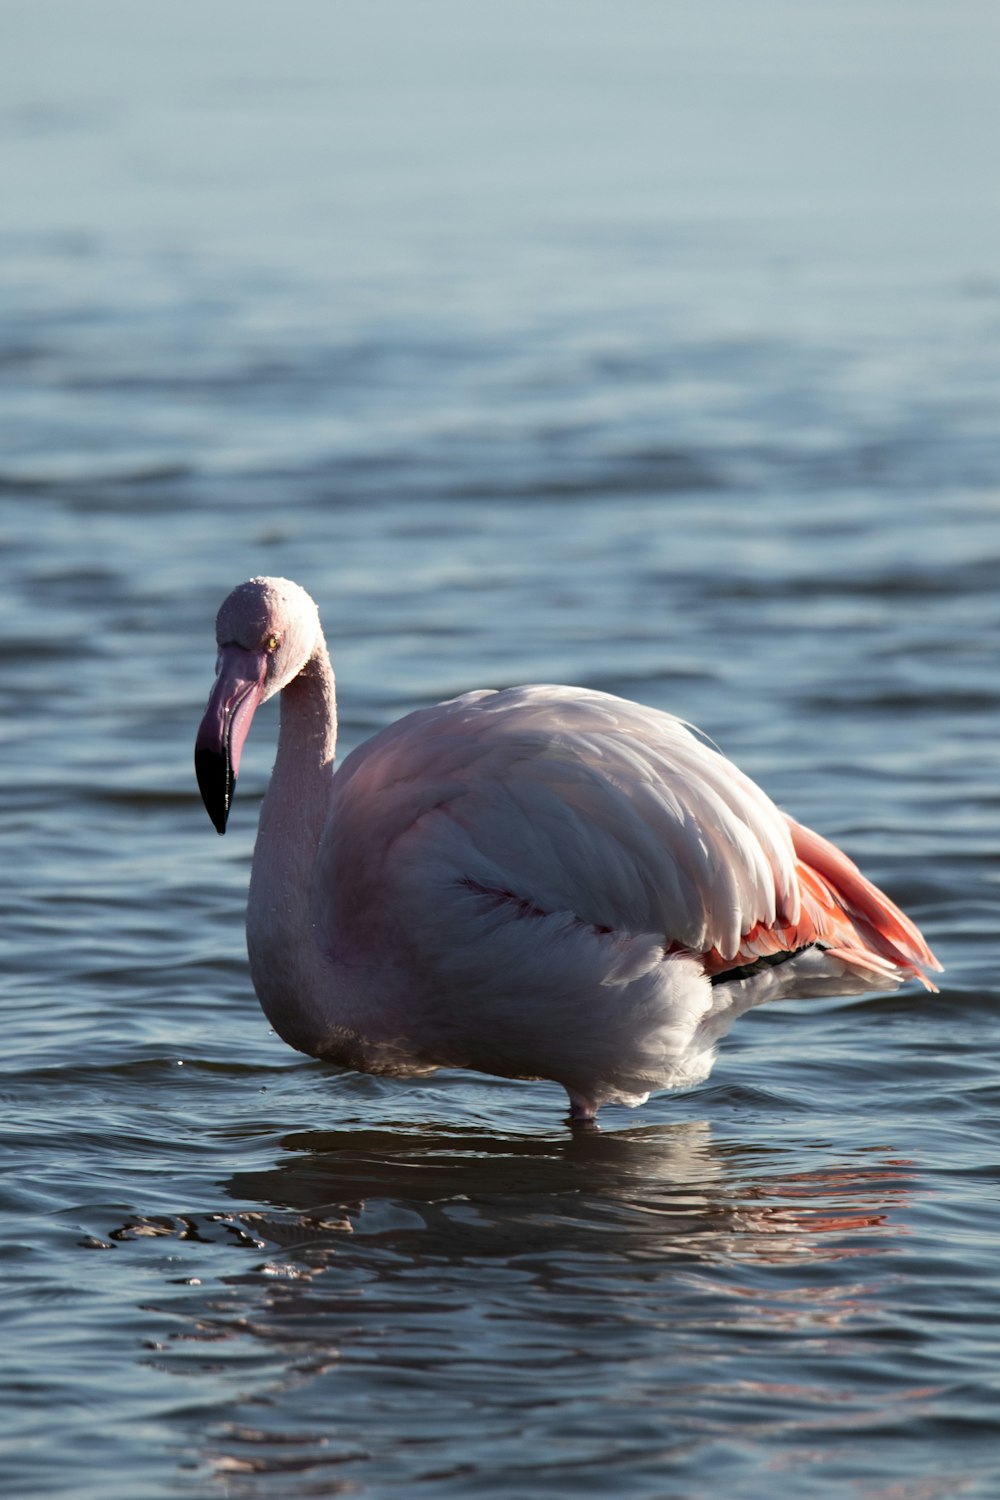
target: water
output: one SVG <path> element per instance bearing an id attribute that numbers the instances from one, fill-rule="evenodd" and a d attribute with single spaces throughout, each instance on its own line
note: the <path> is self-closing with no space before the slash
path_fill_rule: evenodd
<path id="1" fill-rule="evenodd" d="M 999 1153 L 997 1065 L 1000 411 L 1000 25 L 989 6 L 759 4 L 573 5 L 324 4 L 171 6 L 12 0 L 4 7 L 0 351 L 4 890 L 2 1487 L 16 1497 L 485 1496 L 798 1497 L 916 1500 L 997 1494 Z M 838 840 L 919 920 L 948 969 L 942 994 L 775 1006 L 738 1023 L 707 1086 L 604 1115 L 601 1135 L 570 1137 L 558 1088 L 452 1074 L 413 1084 L 343 1074 L 290 1052 L 268 1031 L 247 979 L 241 927 L 256 808 L 273 752 L 274 714 L 257 720 L 226 841 L 213 834 L 193 786 L 191 743 L 212 679 L 214 610 L 231 585 L 260 570 L 298 578 L 320 601 L 338 675 L 346 747 L 406 710 L 472 686 L 567 680 L 634 696 L 695 720 L 797 816 Z"/>

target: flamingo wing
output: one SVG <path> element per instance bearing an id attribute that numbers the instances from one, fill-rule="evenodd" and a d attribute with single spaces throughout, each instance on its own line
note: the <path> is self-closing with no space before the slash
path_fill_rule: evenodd
<path id="1" fill-rule="evenodd" d="M 675 717 L 596 692 L 554 687 L 533 687 L 471 694 L 411 715 L 378 734 L 349 756 L 334 776 L 334 802 L 321 855 L 324 890 L 335 892 L 342 926 L 364 925 L 376 910 L 421 923 L 421 903 L 445 901 L 459 888 L 509 903 L 512 915 L 565 913 L 603 932 L 660 934 L 665 946 L 736 963 L 749 931 L 796 931 L 803 915 L 792 832 L 787 820 L 752 781 Z"/>
<path id="2" fill-rule="evenodd" d="M 433 926 L 456 891 L 472 892 L 517 917 L 564 913 L 601 933 L 659 933 L 665 950 L 702 956 L 706 974 L 720 978 L 765 959 L 819 944 L 874 986 L 913 976 L 933 990 L 922 970 L 941 968 L 916 928 L 833 844 L 784 815 L 753 781 L 676 717 L 601 693 L 556 686 L 475 692 L 405 717 L 353 752 L 334 777 L 336 799 L 323 854 L 344 924 L 362 926 L 391 906 L 397 923 L 428 924 L 426 904 L 434 906 Z"/>

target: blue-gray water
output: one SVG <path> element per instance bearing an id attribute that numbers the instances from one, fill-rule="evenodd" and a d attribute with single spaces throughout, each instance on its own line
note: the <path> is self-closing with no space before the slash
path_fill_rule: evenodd
<path id="1" fill-rule="evenodd" d="M 0 532 L 4 775 L 0 1488 L 13 1497 L 144 1500 L 360 1495 L 916 1500 L 999 1493 L 1000 1155 L 997 993 L 1000 818 L 1000 22 L 986 3 L 638 3 L 124 4 L 10 0 L 3 8 L 0 186 Z M 560 1089 L 451 1074 L 414 1084 L 343 1074 L 288 1051 L 266 1027 L 247 978 L 241 923 L 257 802 L 271 761 L 275 714 L 258 716 L 227 839 L 213 833 L 193 785 L 191 745 L 213 675 L 213 612 L 231 585 L 260 570 L 296 577 L 318 598 L 332 647 L 347 746 L 410 708 L 473 686 L 567 680 L 626 694 L 693 719 L 794 814 L 837 840 L 918 919 L 947 967 L 941 994 L 780 1006 L 743 1019 L 702 1089 L 603 1114 L 603 1134 L 570 1137 Z"/>

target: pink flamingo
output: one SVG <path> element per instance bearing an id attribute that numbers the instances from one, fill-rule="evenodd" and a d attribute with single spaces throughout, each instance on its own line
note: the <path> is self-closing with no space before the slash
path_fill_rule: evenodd
<path id="1" fill-rule="evenodd" d="M 354 1069 L 387 1074 L 425 1073 L 446 1065 L 508 1077 L 554 1079 L 568 1091 L 572 1121 L 590 1121 L 608 1101 L 638 1105 L 654 1090 L 691 1086 L 708 1077 L 718 1042 L 741 1013 L 769 999 L 890 991 L 911 977 L 935 990 L 924 971 L 941 968 L 916 926 L 832 844 L 782 813 L 754 783 L 676 717 L 600 692 L 552 685 L 476 691 L 405 716 L 356 749 L 334 773 L 336 718 L 334 677 L 316 605 L 299 585 L 279 578 L 256 578 L 235 588 L 219 610 L 217 679 L 197 737 L 195 760 L 201 794 L 217 831 L 224 833 L 244 741 L 258 704 L 282 693 L 277 759 L 261 810 L 248 899 L 247 938 L 253 983 L 269 1021 L 291 1047 Z"/>

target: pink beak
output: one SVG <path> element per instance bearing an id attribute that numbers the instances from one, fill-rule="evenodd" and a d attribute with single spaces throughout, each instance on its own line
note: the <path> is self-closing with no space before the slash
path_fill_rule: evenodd
<path id="1" fill-rule="evenodd" d="M 233 644 L 220 647 L 217 678 L 196 738 L 195 769 L 201 795 L 212 822 L 221 836 L 225 831 L 243 746 L 255 711 L 263 695 L 268 659 L 264 652 L 246 650 Z"/>

